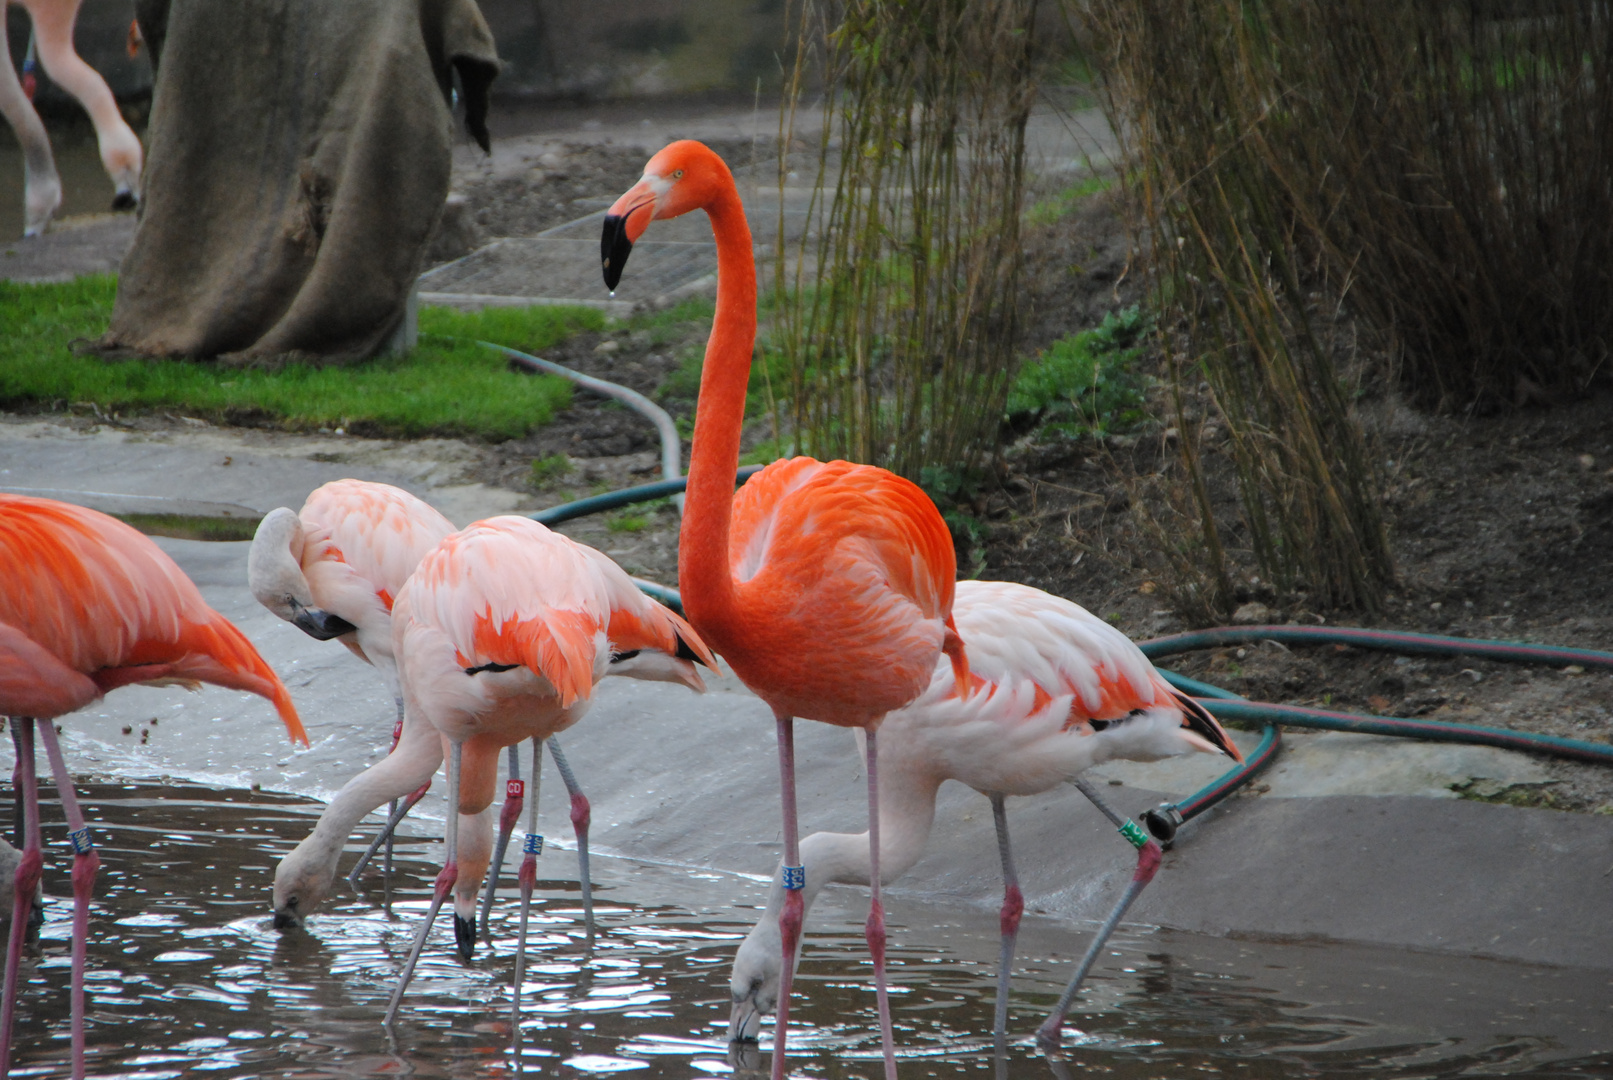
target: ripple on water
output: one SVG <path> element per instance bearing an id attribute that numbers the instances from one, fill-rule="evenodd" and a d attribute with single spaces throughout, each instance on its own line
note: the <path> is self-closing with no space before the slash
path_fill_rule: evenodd
<path id="1" fill-rule="evenodd" d="M 103 847 L 88 958 L 91 1074 L 148 1080 L 185 1076 L 502 1076 L 514 1073 L 509 1012 L 518 912 L 509 888 L 495 909 L 492 940 L 469 966 L 458 961 L 446 917 L 431 938 L 391 1041 L 379 1021 L 429 894 L 436 844 L 404 842 L 391 915 L 365 898 L 339 897 L 302 932 L 277 933 L 267 911 L 274 862 L 311 828 L 310 804 L 295 798 L 184 785 L 98 784 L 81 789 Z M 1613 1075 L 1613 1057 L 1573 1025 L 1600 1020 L 1606 980 L 1492 964 L 1333 948 L 1218 942 L 1127 928 L 1083 995 L 1063 1042 L 1071 1070 L 1127 1078 L 1206 1076 L 1374 1078 Z M 597 859 L 601 935 L 594 955 L 584 955 L 575 881 L 540 880 L 530 927 L 519 1063 L 542 1076 L 624 1073 L 633 1077 L 754 1076 L 769 1056 L 753 1047 L 736 1054 L 726 1044 L 728 962 L 764 895 L 762 884 Z M 991 1066 L 990 1030 L 996 947 L 994 913 L 935 912 L 897 896 L 891 902 L 893 1003 L 904 1076 L 975 1076 Z M 790 1035 L 794 1074 L 827 1077 L 874 1075 L 880 1049 L 856 893 L 829 893 L 810 925 Z M 38 944 L 24 964 L 13 1076 L 60 1075 L 66 1060 L 69 902 L 52 897 Z M 1008 1076 L 1053 1076 L 1030 1036 L 1080 954 L 1086 935 L 1028 919 L 1016 972 Z M 51 850 L 46 888 L 63 891 L 67 860 Z M 1529 1001 L 1495 988 L 1528 983 Z M 44 820 L 59 833 L 59 812 L 47 806 Z M 901 925 L 908 911 L 920 912 L 922 926 Z"/>

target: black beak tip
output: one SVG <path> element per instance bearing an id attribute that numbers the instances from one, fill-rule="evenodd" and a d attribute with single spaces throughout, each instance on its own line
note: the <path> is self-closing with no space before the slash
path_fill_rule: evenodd
<path id="1" fill-rule="evenodd" d="M 294 623 L 307 634 L 317 640 L 329 640 L 354 631 L 356 627 L 346 620 L 322 609 L 303 607 L 296 611 Z"/>
<path id="2" fill-rule="evenodd" d="M 614 291 L 619 283 L 628 257 L 632 248 L 632 241 L 628 238 L 626 230 L 626 216 L 607 215 L 604 220 L 601 247 L 603 277 L 608 289 Z"/>
<path id="3" fill-rule="evenodd" d="M 456 913 L 453 917 L 453 922 L 457 949 L 462 960 L 468 963 L 473 960 L 476 946 L 476 934 L 475 925 L 472 920 L 465 919 Z"/>
<path id="4" fill-rule="evenodd" d="M 292 930 L 299 927 L 300 923 L 296 916 L 285 910 L 276 910 L 273 916 L 273 928 L 278 931 Z"/>

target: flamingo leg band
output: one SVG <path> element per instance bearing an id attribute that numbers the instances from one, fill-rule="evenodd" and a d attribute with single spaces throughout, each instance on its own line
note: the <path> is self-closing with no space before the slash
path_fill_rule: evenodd
<path id="1" fill-rule="evenodd" d="M 523 846 L 524 853 L 535 857 L 541 855 L 543 846 L 543 837 L 539 834 L 529 833 L 525 835 Z"/>
<path id="2" fill-rule="evenodd" d="M 799 891 L 805 888 L 805 866 L 783 866 L 782 870 L 783 876 L 783 889 L 790 891 Z"/>

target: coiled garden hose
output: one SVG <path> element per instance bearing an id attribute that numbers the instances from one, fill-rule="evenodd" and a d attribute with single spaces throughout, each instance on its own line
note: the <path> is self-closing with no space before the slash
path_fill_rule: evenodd
<path id="1" fill-rule="evenodd" d="M 1213 685 L 1162 668 L 1161 674 L 1178 689 L 1201 700 L 1216 718 L 1263 724 L 1262 738 L 1244 762 L 1180 802 L 1166 802 L 1141 816 L 1150 832 L 1166 847 L 1173 841 L 1179 828 L 1248 783 L 1274 761 L 1282 740 L 1278 725 L 1491 746 L 1613 766 L 1613 745 L 1487 727 L 1255 702 Z M 1171 635 L 1138 643 L 1150 661 L 1199 649 L 1272 641 L 1285 645 L 1331 645 L 1423 656 L 1466 656 L 1508 663 L 1570 666 L 1613 671 L 1613 653 L 1575 648 L 1359 628 L 1260 625 L 1212 628 Z M 678 477 L 678 445 L 675 427 L 665 412 L 631 390 L 581 374 L 505 346 L 479 342 L 502 353 L 527 370 L 560 374 L 587 388 L 623 401 L 650 418 L 662 434 L 665 480 L 569 502 L 529 516 L 547 526 L 628 505 L 682 494 L 687 478 Z M 635 578 L 640 589 L 681 614 L 681 599 L 676 589 Z M 763 467 L 750 465 L 737 471 L 736 486 Z"/>

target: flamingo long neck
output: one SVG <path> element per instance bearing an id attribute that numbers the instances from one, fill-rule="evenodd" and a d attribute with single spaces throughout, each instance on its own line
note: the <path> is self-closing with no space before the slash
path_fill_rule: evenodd
<path id="1" fill-rule="evenodd" d="M 706 208 L 712 224 L 718 255 L 718 286 L 715 315 L 703 367 L 680 540 L 679 585 L 697 626 L 730 613 L 736 601 L 728 554 L 731 510 L 746 396 L 756 331 L 756 278 L 751 235 L 738 194 L 730 181 Z"/>

